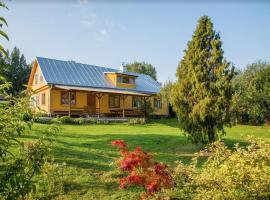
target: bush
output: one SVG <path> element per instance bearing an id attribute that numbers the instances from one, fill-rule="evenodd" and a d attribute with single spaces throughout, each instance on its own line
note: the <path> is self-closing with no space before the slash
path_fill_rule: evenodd
<path id="1" fill-rule="evenodd" d="M 99 124 L 109 124 L 110 122 L 108 120 L 104 119 L 98 119 L 97 122 Z"/>
<path id="2" fill-rule="evenodd" d="M 62 120 L 61 122 L 60 118 L 52 118 L 51 121 L 51 123 L 58 124 L 62 124 Z"/>
<path id="3" fill-rule="evenodd" d="M 59 118 L 59 121 L 64 124 L 68 124 L 73 122 L 72 118 L 68 116 L 63 116 Z"/>
<path id="4" fill-rule="evenodd" d="M 36 123 L 46 124 L 50 124 L 53 123 L 52 118 L 48 117 L 35 117 L 34 120 Z"/>
<path id="5" fill-rule="evenodd" d="M 97 122 L 97 118 L 95 118 L 89 117 L 91 118 L 86 118 L 85 121 L 85 123 L 96 124 Z"/>
<path id="6" fill-rule="evenodd" d="M 269 199 L 270 195 L 270 140 L 259 140 L 249 139 L 250 144 L 244 148 L 236 145 L 235 150 L 230 150 L 221 142 L 216 142 L 209 146 L 206 150 L 201 152 L 194 158 L 192 163 L 187 166 L 180 162 L 175 169 L 174 176 L 174 188 L 166 193 L 165 195 L 170 197 L 170 199 Z M 204 165 L 200 169 L 197 165 L 197 159 L 201 156 L 205 156 L 210 155 Z"/>
<path id="7" fill-rule="evenodd" d="M 67 181 L 67 176 L 64 174 L 66 169 L 66 163 L 59 164 L 46 162 L 43 167 L 37 183 L 36 191 L 30 194 L 32 198 L 30 199 L 51 199 L 56 196 L 58 196 L 64 193 L 64 188 L 65 184 Z"/>
<path id="8" fill-rule="evenodd" d="M 142 124 L 146 124 L 146 122 L 145 118 L 131 118 L 128 120 L 128 124 L 131 125 Z"/>
<path id="9" fill-rule="evenodd" d="M 73 119 L 73 123 L 76 124 L 81 125 L 85 123 L 85 119 L 81 117 L 79 118 L 77 118 Z"/>
<path id="10" fill-rule="evenodd" d="M 126 176 L 120 179 L 120 184 L 119 188 L 123 189 L 129 186 L 139 186 L 144 188 L 145 192 L 141 193 L 140 199 L 151 197 L 153 196 L 162 189 L 167 188 L 171 188 L 173 183 L 171 173 L 167 166 L 161 163 L 155 162 L 152 155 L 144 151 L 140 147 L 136 147 L 133 151 L 129 151 L 124 141 L 120 140 L 116 140 L 112 142 L 112 146 L 116 146 L 122 156 L 120 160 L 118 161 L 118 165 L 122 172 L 124 172 Z"/>

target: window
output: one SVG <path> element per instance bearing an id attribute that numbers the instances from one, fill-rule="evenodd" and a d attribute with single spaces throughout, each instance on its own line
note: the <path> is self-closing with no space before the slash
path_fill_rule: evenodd
<path id="1" fill-rule="evenodd" d="M 109 107 L 112 108 L 120 108 L 120 96 L 112 95 L 110 95 L 109 98 Z"/>
<path id="2" fill-rule="evenodd" d="M 123 83 L 127 83 L 128 85 L 129 81 L 129 77 L 124 77 L 122 78 L 123 82 Z"/>
<path id="3" fill-rule="evenodd" d="M 45 105 L 45 101 L 46 95 L 44 92 L 42 95 L 41 104 L 44 105 Z"/>
<path id="4" fill-rule="evenodd" d="M 122 83 L 122 77 L 121 76 L 117 76 L 117 82 Z"/>
<path id="5" fill-rule="evenodd" d="M 159 99 L 154 99 L 154 107 L 158 109 L 161 109 L 162 107 L 161 100 Z"/>
<path id="6" fill-rule="evenodd" d="M 31 97 L 30 100 L 30 107 L 35 107 L 36 102 L 35 98 L 36 99 L 35 97 Z"/>
<path id="7" fill-rule="evenodd" d="M 38 83 L 38 74 L 35 74 L 34 79 L 35 85 L 39 84 Z"/>
<path id="8" fill-rule="evenodd" d="M 139 108 L 141 108 L 142 104 L 141 98 L 139 97 L 134 97 L 133 95 L 132 100 L 132 107 Z"/>
<path id="9" fill-rule="evenodd" d="M 61 105 L 69 105 L 69 92 L 67 91 L 61 91 Z M 76 103 L 76 93 L 74 92 L 70 92 L 71 98 L 71 105 L 75 105 Z"/>
<path id="10" fill-rule="evenodd" d="M 135 79 L 132 77 L 129 78 L 129 83 L 131 84 L 135 84 Z"/>
<path id="11" fill-rule="evenodd" d="M 44 76 L 40 75 L 40 83 L 44 82 L 43 81 L 43 77 Z"/>
<path id="12" fill-rule="evenodd" d="M 39 106 L 40 104 L 39 99 L 39 95 L 37 95 L 36 98 L 36 106 Z"/>
<path id="13" fill-rule="evenodd" d="M 135 78 L 134 77 L 122 76 L 117 76 L 117 82 L 119 83 L 134 84 L 135 84 Z"/>

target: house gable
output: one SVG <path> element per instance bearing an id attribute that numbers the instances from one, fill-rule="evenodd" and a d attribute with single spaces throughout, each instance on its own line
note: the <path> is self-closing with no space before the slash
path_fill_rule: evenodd
<path id="1" fill-rule="evenodd" d="M 47 83 L 40 67 L 36 59 L 33 65 L 28 83 L 28 89 L 32 90 L 34 91 L 39 89 L 42 88 L 47 85 Z"/>

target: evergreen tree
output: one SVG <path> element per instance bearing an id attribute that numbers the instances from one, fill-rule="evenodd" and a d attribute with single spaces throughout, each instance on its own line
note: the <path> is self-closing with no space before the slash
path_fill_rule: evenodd
<path id="1" fill-rule="evenodd" d="M 188 42 L 188 46 L 184 56 L 177 69 L 177 81 L 173 86 L 173 90 L 171 100 L 173 107 L 177 114 L 181 128 L 185 131 L 186 135 L 195 143 L 202 142 L 212 142 L 217 139 L 217 137 L 225 133 L 224 130 L 224 125 L 230 124 L 229 110 L 230 106 L 232 93 L 231 86 L 231 82 L 234 72 L 234 67 L 230 67 L 230 63 L 225 60 L 223 56 L 222 44 L 219 33 L 215 32 L 213 29 L 213 25 L 209 17 L 204 16 L 199 19 L 197 27 L 192 37 L 192 40 Z"/>
<path id="2" fill-rule="evenodd" d="M 10 93 L 14 96 L 18 95 L 21 91 L 25 89 L 25 84 L 26 86 L 31 71 L 31 67 L 27 64 L 24 55 L 20 53 L 20 51 L 16 46 L 11 53 L 10 55 L 7 51 L 7 57 L 4 57 L 0 55 L 0 76 L 2 76 L 9 82 L 10 82 L 12 86 L 8 91 Z"/>

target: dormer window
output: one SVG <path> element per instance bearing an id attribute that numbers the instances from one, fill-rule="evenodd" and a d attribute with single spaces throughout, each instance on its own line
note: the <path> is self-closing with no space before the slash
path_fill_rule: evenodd
<path id="1" fill-rule="evenodd" d="M 119 76 L 118 74 L 117 78 L 117 82 L 120 83 L 131 84 L 135 84 L 135 78 L 133 77 L 123 76 Z"/>
<path id="2" fill-rule="evenodd" d="M 136 82 L 135 80 L 138 76 L 128 72 L 123 73 L 119 72 L 104 72 L 105 76 L 117 87 L 122 88 L 136 88 Z"/>

